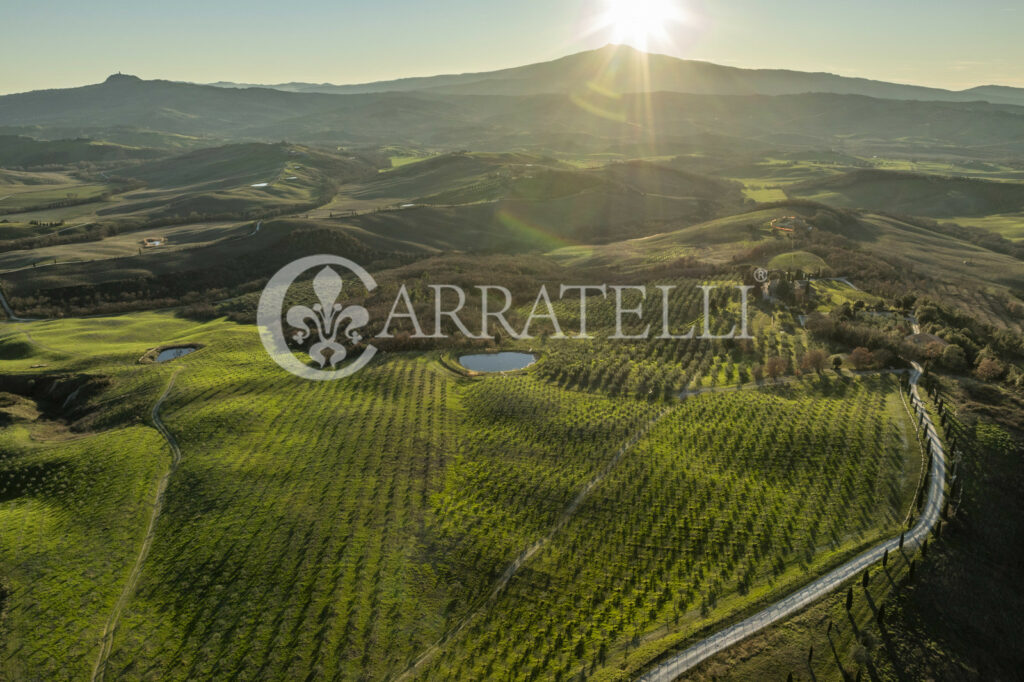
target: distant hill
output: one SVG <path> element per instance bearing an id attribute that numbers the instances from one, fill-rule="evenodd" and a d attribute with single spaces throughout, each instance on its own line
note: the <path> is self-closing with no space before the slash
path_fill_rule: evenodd
<path id="1" fill-rule="evenodd" d="M 787 195 L 796 198 L 806 198 L 841 207 L 856 208 L 932 217 L 979 216 L 1024 211 L 1024 184 L 881 170 L 859 170 L 853 172 L 786 187 Z"/>
<path id="2" fill-rule="evenodd" d="M 337 219 L 377 248 L 403 250 L 414 246 L 427 250 L 504 251 L 544 250 L 570 243 L 597 243 L 651 234 L 735 212 L 748 204 L 738 183 L 703 176 L 647 162 L 616 163 L 595 169 L 579 169 L 541 157 L 519 154 L 449 154 L 390 171 L 364 184 L 353 194 L 357 197 L 409 198 L 410 204 L 403 210 L 376 211 Z"/>
<path id="3" fill-rule="evenodd" d="M 935 153 L 1004 158 L 1024 154 L 1024 107 L 988 103 L 897 100 L 846 94 L 744 95 L 685 94 L 676 92 L 612 95 L 599 88 L 565 94 L 469 95 L 427 91 L 335 95 L 285 92 L 271 89 L 230 89 L 115 76 L 100 85 L 0 96 L 0 127 L 37 126 L 41 129 L 91 129 L 101 137 L 105 128 L 115 133 L 129 128 L 204 139 L 269 142 L 282 140 L 321 145 L 417 145 L 431 148 L 589 152 L 625 151 L 632 155 L 672 155 L 699 140 L 730 140 L 735 147 L 833 148 L 860 153 Z"/>
<path id="4" fill-rule="evenodd" d="M 151 149 L 96 142 L 86 139 L 74 139 L 50 141 L 40 141 L 26 137 L 10 135 L 0 135 L 0 167 L 13 168 L 32 168 L 88 162 L 97 163 L 157 157 L 161 152 Z"/>
<path id="5" fill-rule="evenodd" d="M 334 99 L 325 95 L 300 96 L 268 89 L 231 91 L 218 88 L 158 81 L 144 81 L 132 76 L 116 75 L 99 84 L 75 88 L 37 91 L 0 97 L 0 125 L 69 126 L 132 126 L 145 129 L 183 134 L 228 134 L 243 119 L 254 125 L 268 121 L 278 121 L 316 109 L 314 102 L 319 101 L 326 110 Z"/>
<path id="6" fill-rule="evenodd" d="M 744 69 L 656 54 L 648 54 L 625 45 L 609 45 L 600 49 L 578 53 L 551 61 L 495 71 L 410 78 L 351 85 L 317 84 L 294 82 L 267 86 L 219 82 L 214 86 L 235 88 L 268 87 L 284 91 L 303 93 L 355 94 L 423 91 L 452 94 L 518 95 L 573 93 L 594 85 L 605 91 L 624 93 L 667 91 L 694 94 L 729 95 L 778 95 L 812 93 L 854 94 L 887 99 L 945 101 L 986 101 L 999 104 L 1024 105 L 1024 89 L 1001 86 L 984 86 L 963 91 L 956 91 L 818 73 L 773 69 Z"/>
<path id="7" fill-rule="evenodd" d="M 763 207 L 639 239 L 627 239 L 608 243 L 565 247 L 550 254 L 567 265 L 591 267 L 611 265 L 637 269 L 687 258 L 719 263 L 736 262 L 757 253 L 756 247 L 763 247 L 773 253 L 792 253 L 791 241 L 774 235 L 768 227 L 771 219 L 786 215 L 800 215 L 816 226 L 813 238 L 797 243 L 819 255 L 830 255 L 832 238 L 821 238 L 821 234 L 830 233 L 857 245 L 869 257 L 864 266 L 873 259 L 884 268 L 896 263 L 927 277 L 931 282 L 952 281 L 967 282 L 980 287 L 994 286 L 1017 290 L 1024 286 L 1024 262 L 1005 250 L 1006 242 L 996 238 L 998 250 L 991 250 L 992 242 L 976 243 L 967 231 L 958 233 L 923 224 L 931 221 L 838 209 L 802 200 Z M 868 273 L 850 274 L 855 279 L 860 279 Z M 758 257 L 751 263 L 764 264 Z"/>
<path id="8" fill-rule="evenodd" d="M 330 154 L 322 151 L 285 143 L 271 144 L 248 143 L 227 145 L 204 149 L 127 168 L 121 171 L 123 175 L 141 180 L 154 187 L 173 187 L 196 186 L 211 188 L 220 186 L 233 187 L 240 184 L 261 182 L 281 174 L 282 170 L 290 160 L 309 169 L 316 169 L 340 182 L 348 182 L 365 178 L 375 173 L 374 169 L 361 159 Z"/>

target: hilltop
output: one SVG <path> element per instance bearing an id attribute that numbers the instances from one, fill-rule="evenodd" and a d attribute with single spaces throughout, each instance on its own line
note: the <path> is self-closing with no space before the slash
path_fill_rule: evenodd
<path id="1" fill-rule="evenodd" d="M 781 95 L 811 93 L 853 94 L 886 99 L 963 102 L 982 101 L 999 104 L 1024 105 L 1024 89 L 1004 86 L 985 86 L 959 91 L 840 76 L 822 72 L 813 73 L 780 69 L 746 69 L 643 52 L 627 45 L 609 45 L 599 49 L 581 52 L 550 61 L 494 71 L 407 78 L 359 84 L 342 85 L 294 82 L 272 85 L 242 84 L 222 81 L 212 84 L 218 87 L 242 88 L 263 87 L 298 93 L 356 94 L 423 91 L 451 94 L 503 95 L 567 94 L 582 90 L 599 74 L 596 84 L 611 92 L 624 93 L 665 91 L 692 94 L 725 95 Z"/>

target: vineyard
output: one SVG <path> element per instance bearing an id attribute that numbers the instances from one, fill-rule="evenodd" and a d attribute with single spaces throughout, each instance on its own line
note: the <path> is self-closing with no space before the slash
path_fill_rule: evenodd
<path id="1" fill-rule="evenodd" d="M 594 492 L 545 551 L 517 575 L 494 605 L 480 613 L 423 673 L 423 678 L 567 679 L 581 672 L 612 678 L 641 664 L 651 651 L 668 645 L 678 631 L 691 632 L 801 579 L 810 572 L 902 525 L 915 492 L 920 459 L 895 378 L 876 377 L 860 381 L 811 381 L 772 390 L 709 395 L 688 400 L 665 416 Z"/>
<path id="2" fill-rule="evenodd" d="M 710 394 L 681 401 L 636 385 L 566 380 L 574 358 L 598 377 L 616 362 L 655 380 L 674 362 L 706 378 L 709 368 L 759 361 L 765 351 L 800 353 L 804 338 L 772 332 L 714 355 L 705 341 L 667 341 L 646 357 L 626 350 L 599 362 L 602 348 L 549 338 L 537 367 L 515 376 L 472 379 L 447 371 L 433 353 L 387 353 L 353 379 L 309 383 L 274 371 L 250 327 L 221 322 L 198 325 L 160 313 L 33 324 L 27 342 L 5 337 L 0 348 L 23 371 L 38 363 L 108 377 L 73 441 L 38 441 L 16 426 L 0 440 L 0 573 L 4 598 L 2 676 L 17 679 L 29 670 L 51 677 L 92 670 L 103 628 L 139 549 L 156 479 L 168 469 L 169 448 L 143 421 L 173 370 L 178 374 L 160 415 L 182 450 L 137 587 L 121 613 L 106 668 L 107 679 L 377 679 L 397 677 L 425 652 L 435 652 L 414 673 L 427 678 L 479 677 L 546 678 L 629 670 L 688 633 L 793 584 L 904 520 L 919 466 L 894 377 L 814 378 L 759 389 Z M 167 365 L 138 365 L 144 350 L 170 342 L 199 344 L 200 351 Z M 700 301 L 687 294 L 674 309 L 683 320 L 699 318 Z M 530 548 L 536 551 L 517 571 L 508 568 Z M 609 324 L 598 310 L 594 324 Z"/>
<path id="3" fill-rule="evenodd" d="M 124 573 L 144 532 L 147 509 L 156 479 L 169 457 L 165 443 L 154 430 L 137 426 L 63 443 L 41 445 L 30 440 L 22 429 L 0 430 L 0 592 L 7 596 L 0 608 L 1 679 L 87 679 L 94 661 L 98 636 L 121 589 Z"/>
<path id="4" fill-rule="evenodd" d="M 596 338 L 590 343 L 582 344 L 576 339 L 544 339 L 545 361 L 537 368 L 544 378 L 560 386 L 648 400 L 670 399 L 686 389 L 750 383 L 765 378 L 765 366 L 771 358 L 780 358 L 779 375 L 799 373 L 801 356 L 813 348 L 809 338 L 788 312 L 767 313 L 753 293 L 748 304 L 748 329 L 752 339 L 707 340 L 699 338 L 704 331 L 704 310 L 703 293 L 694 279 L 660 280 L 648 287 L 647 299 L 642 301 L 637 291 L 623 294 L 623 310 L 643 305 L 643 320 L 634 315 L 622 315 L 622 335 L 638 335 L 650 324 L 650 341 L 608 340 L 616 331 L 615 307 L 612 293 L 605 300 L 593 295 L 587 303 L 587 332 Z M 708 329 L 715 336 L 741 333 L 740 299 L 735 282 L 717 282 L 710 294 Z M 565 332 L 579 329 L 578 301 L 560 301 L 554 307 Z M 662 294 L 655 286 L 672 287 L 667 308 L 670 336 L 682 336 L 694 329 L 693 338 L 657 338 L 663 334 Z"/>

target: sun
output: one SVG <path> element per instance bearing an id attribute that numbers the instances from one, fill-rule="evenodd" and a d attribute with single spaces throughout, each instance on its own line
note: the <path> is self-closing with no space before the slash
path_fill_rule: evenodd
<path id="1" fill-rule="evenodd" d="M 610 30 L 613 42 L 628 44 L 640 49 L 647 49 L 652 41 L 665 41 L 668 37 L 668 30 L 671 24 L 684 22 L 685 17 L 677 2 L 670 0 L 606 0 L 606 8 L 600 23 Z"/>

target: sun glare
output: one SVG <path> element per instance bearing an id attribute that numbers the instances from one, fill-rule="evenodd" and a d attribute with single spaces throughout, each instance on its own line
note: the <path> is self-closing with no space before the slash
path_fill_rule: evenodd
<path id="1" fill-rule="evenodd" d="M 641 49 L 647 49 L 652 41 L 665 41 L 668 37 L 668 30 L 671 24 L 683 22 L 685 18 L 677 3 L 673 0 L 606 0 L 606 9 L 601 23 L 610 30 L 613 42 L 628 44 Z"/>

